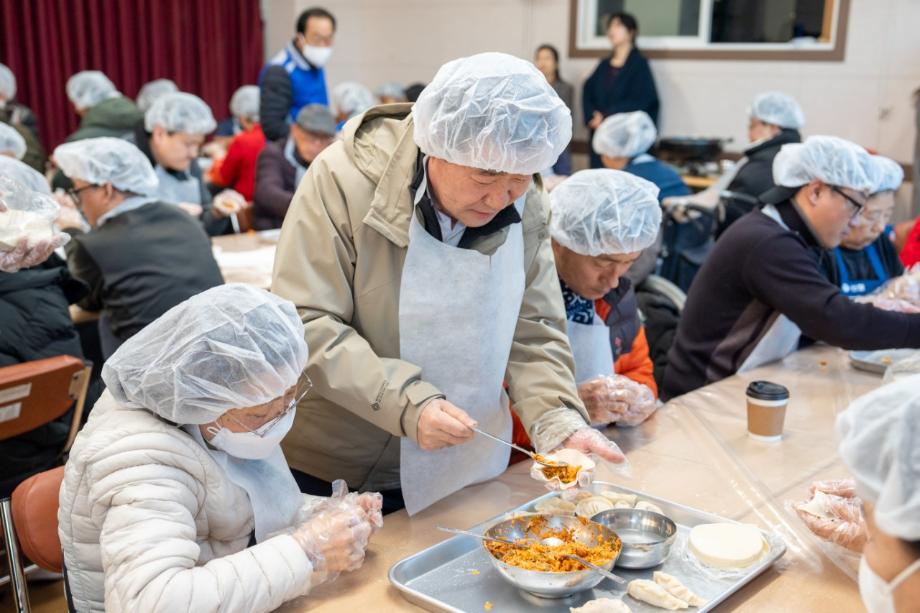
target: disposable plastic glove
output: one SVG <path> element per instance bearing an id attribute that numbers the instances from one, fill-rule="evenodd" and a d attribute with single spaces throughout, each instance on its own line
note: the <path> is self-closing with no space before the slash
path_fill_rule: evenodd
<path id="1" fill-rule="evenodd" d="M 825 503 L 821 509 L 826 517 L 819 517 L 804 509 L 804 504 L 793 505 L 796 513 L 811 531 L 820 538 L 855 552 L 862 552 L 867 539 L 867 531 L 864 517 L 862 511 L 862 501 L 856 496 L 844 497 L 828 494 L 824 499 Z"/>
<path id="2" fill-rule="evenodd" d="M 578 388 L 579 397 L 585 405 L 593 425 L 606 425 L 612 423 L 628 426 L 639 425 L 655 411 L 657 404 L 653 392 L 646 386 L 621 375 L 607 375 L 584 382 Z"/>
<path id="3" fill-rule="evenodd" d="M 0 252 L 0 272 L 15 273 L 21 269 L 35 266 L 45 261 L 53 252 L 57 248 L 67 243 L 70 238 L 67 234 L 60 233 L 54 235 L 49 239 L 37 241 L 30 248 L 27 239 L 21 239 L 13 250 Z"/>
<path id="4" fill-rule="evenodd" d="M 354 570 L 360 567 L 363 562 L 367 545 L 373 529 L 364 512 L 356 506 L 343 506 L 320 511 L 293 531 L 292 536 L 305 552 L 313 567 L 311 587 L 334 580 L 342 572 Z"/>

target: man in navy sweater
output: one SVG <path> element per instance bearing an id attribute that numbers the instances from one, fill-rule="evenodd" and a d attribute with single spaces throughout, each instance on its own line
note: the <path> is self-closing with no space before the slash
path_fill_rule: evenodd
<path id="1" fill-rule="evenodd" d="M 840 138 L 814 135 L 803 144 L 785 144 L 774 160 L 773 173 L 776 186 L 761 197 L 765 207 L 747 214 L 730 227 L 718 242 L 693 282 L 669 358 L 662 397 L 671 398 L 732 375 L 782 358 L 796 350 L 802 336 L 848 349 L 920 348 L 920 315 L 891 312 L 851 301 L 821 274 L 818 262 L 819 250 L 837 247 L 856 220 L 879 179 L 866 150 Z"/>

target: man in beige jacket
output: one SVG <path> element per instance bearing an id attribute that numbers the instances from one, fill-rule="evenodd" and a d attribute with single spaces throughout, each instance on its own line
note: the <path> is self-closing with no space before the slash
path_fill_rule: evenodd
<path id="1" fill-rule="evenodd" d="M 411 515 L 467 485 L 497 477 L 507 466 L 509 449 L 473 432 L 474 426 L 510 441 L 509 398 L 540 453 L 563 446 L 593 453 L 616 463 L 624 459 L 617 446 L 589 426 L 572 378 L 573 362 L 565 331 L 565 316 L 549 239 L 547 199 L 537 172 L 552 165 L 571 138 L 571 114 L 532 64 L 503 54 L 489 53 L 453 61 L 443 66 L 415 104 L 377 107 L 346 123 L 342 139 L 317 157 L 300 184 L 283 226 L 274 270 L 273 291 L 297 304 L 311 353 L 306 371 L 316 388 L 301 404 L 294 427 L 285 441 L 285 452 L 303 491 L 328 493 L 330 480 L 343 475 L 352 489 L 383 491 L 385 512 L 406 506 Z"/>

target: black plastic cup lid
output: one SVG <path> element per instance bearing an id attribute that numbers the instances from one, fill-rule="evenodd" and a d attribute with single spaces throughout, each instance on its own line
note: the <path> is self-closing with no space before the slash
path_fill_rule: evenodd
<path id="1" fill-rule="evenodd" d="M 767 401 L 788 400 L 790 395 L 788 390 L 785 386 L 775 383 L 767 381 L 753 381 L 747 388 L 746 393 L 748 397 L 755 399 Z"/>

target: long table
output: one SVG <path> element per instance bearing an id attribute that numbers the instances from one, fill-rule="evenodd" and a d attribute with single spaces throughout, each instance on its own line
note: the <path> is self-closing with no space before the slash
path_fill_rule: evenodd
<path id="1" fill-rule="evenodd" d="M 855 581 L 835 559 L 833 548 L 819 542 L 782 503 L 807 497 L 808 486 L 814 479 L 847 476 L 834 450 L 834 418 L 854 399 L 880 385 L 881 377 L 852 369 L 844 351 L 819 345 L 790 356 L 783 361 L 721 381 L 671 401 L 642 426 L 633 429 L 611 428 L 606 433 L 629 455 L 630 475 L 600 471 L 597 477 L 673 501 L 779 532 L 787 543 L 787 553 L 778 563 L 723 604 L 720 611 L 863 611 Z M 479 524 L 545 492 L 529 475 L 528 462 L 514 465 L 493 481 L 465 488 L 411 518 L 403 511 L 386 516 L 384 528 L 373 538 L 363 568 L 339 577 L 336 581 L 282 607 L 281 611 L 419 611 L 388 583 L 387 573 L 395 562 L 449 537 L 435 529 L 439 525 L 467 528 Z M 786 385 L 791 392 L 783 442 L 762 443 L 747 437 L 744 391 L 750 380 L 767 379 Z"/>

